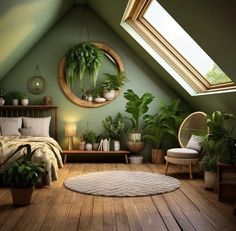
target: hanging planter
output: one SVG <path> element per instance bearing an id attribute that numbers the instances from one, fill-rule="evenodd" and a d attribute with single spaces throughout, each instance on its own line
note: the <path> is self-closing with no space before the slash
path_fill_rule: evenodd
<path id="1" fill-rule="evenodd" d="M 66 55 L 65 62 L 65 67 L 66 83 L 70 88 L 72 87 L 75 80 L 79 78 L 81 86 L 82 88 L 83 80 L 83 79 L 86 73 L 90 76 L 92 82 L 94 87 L 96 86 L 97 78 L 102 62 L 103 54 L 102 50 L 100 49 L 95 45 L 91 43 L 87 42 L 83 42 L 76 45 L 72 48 L 70 49 Z"/>

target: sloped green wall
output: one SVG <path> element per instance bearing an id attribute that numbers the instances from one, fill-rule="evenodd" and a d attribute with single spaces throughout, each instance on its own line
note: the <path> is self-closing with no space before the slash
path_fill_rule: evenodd
<path id="1" fill-rule="evenodd" d="M 140 95 L 146 92 L 150 92 L 156 96 L 155 101 L 151 104 L 149 113 L 157 112 L 158 96 L 165 100 L 178 97 L 173 90 L 166 85 L 161 78 L 158 77 L 119 37 L 90 10 L 85 6 L 79 6 L 74 8 L 42 38 L 38 44 L 32 48 L 28 54 L 0 81 L 0 86 L 9 91 L 20 91 L 28 94 L 31 104 L 40 104 L 44 96 L 52 96 L 55 104 L 59 107 L 58 125 L 59 141 L 62 146 L 66 145 L 63 128 L 64 122 L 78 121 L 80 134 L 81 128 L 85 129 L 88 120 L 91 129 L 98 133 L 102 132 L 102 120 L 109 115 L 115 115 L 118 111 L 125 115 L 125 105 L 126 101 L 123 96 L 124 91 L 130 88 Z M 106 43 L 118 52 L 124 62 L 126 74 L 129 80 L 124 87 L 118 98 L 108 105 L 98 108 L 84 108 L 74 104 L 66 97 L 59 86 L 58 75 L 59 62 L 68 50 L 75 44 L 81 41 L 89 40 L 98 41 Z M 34 95 L 29 93 L 27 89 L 27 81 L 34 73 L 35 67 L 38 63 L 41 71 L 41 75 L 47 80 L 47 87 L 46 92 L 40 95 Z M 150 148 L 146 148 L 144 152 L 146 158 L 150 158 Z M 89 32 L 87 34 L 87 27 Z"/>

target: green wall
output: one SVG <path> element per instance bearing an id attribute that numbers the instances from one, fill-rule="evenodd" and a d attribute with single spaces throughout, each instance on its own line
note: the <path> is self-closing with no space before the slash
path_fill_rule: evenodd
<path id="1" fill-rule="evenodd" d="M 102 120 L 109 115 L 115 115 L 118 111 L 125 115 L 125 105 L 126 101 L 123 96 L 124 91 L 131 88 L 140 95 L 146 92 L 150 92 L 157 97 L 150 107 L 150 113 L 156 112 L 158 107 L 158 96 L 165 100 L 178 97 L 175 92 L 164 83 L 162 79 L 157 76 L 127 45 L 126 43 L 105 24 L 90 10 L 85 6 L 77 6 L 70 11 L 40 40 L 0 82 L 0 86 L 9 91 L 20 91 L 28 94 L 31 104 L 40 104 L 44 96 L 52 96 L 55 104 L 58 105 L 58 122 L 59 142 L 62 146 L 66 145 L 63 127 L 64 122 L 68 122 L 77 121 L 79 125 L 79 135 L 81 131 L 81 128 L 85 129 L 88 120 L 91 129 L 98 133 L 102 132 Z M 59 62 L 68 50 L 75 44 L 82 41 L 90 39 L 94 41 L 98 41 L 106 43 L 118 52 L 124 62 L 126 74 L 129 80 L 125 85 L 120 95 L 112 102 L 105 106 L 98 108 L 84 108 L 74 104 L 66 97 L 59 86 L 58 75 Z M 28 92 L 27 87 L 27 81 L 34 73 L 35 67 L 38 63 L 41 73 L 47 81 L 47 89 L 42 95 L 34 95 Z M 150 158 L 150 147 L 147 147 L 144 152 L 146 158 Z M 89 32 L 87 34 L 87 27 Z"/>

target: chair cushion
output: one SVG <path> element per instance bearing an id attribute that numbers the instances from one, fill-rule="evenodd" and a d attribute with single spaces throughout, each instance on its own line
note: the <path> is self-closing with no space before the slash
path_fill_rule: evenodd
<path id="1" fill-rule="evenodd" d="M 202 136 L 200 136 L 192 135 L 186 146 L 186 148 L 191 149 L 193 149 L 200 152 L 202 148 L 201 143 L 203 141 L 204 137 Z"/>
<path id="2" fill-rule="evenodd" d="M 172 148 L 167 151 L 167 155 L 168 157 L 181 158 L 186 158 L 190 159 L 195 158 L 199 158 L 200 156 L 199 152 L 193 149 L 183 148 Z"/>

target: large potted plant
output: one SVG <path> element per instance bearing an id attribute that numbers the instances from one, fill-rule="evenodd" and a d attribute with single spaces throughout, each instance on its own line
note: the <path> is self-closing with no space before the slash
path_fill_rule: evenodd
<path id="1" fill-rule="evenodd" d="M 152 163 L 161 164 L 165 162 L 164 156 L 164 152 L 170 147 L 178 147 L 178 130 L 182 122 L 185 117 L 185 113 L 183 111 L 181 103 L 179 99 L 175 100 L 175 99 L 166 103 L 162 100 L 160 100 L 159 107 L 159 112 L 153 115 L 145 115 L 144 120 L 145 124 L 144 129 L 145 132 L 144 139 L 152 141 L 154 144 L 155 148 L 152 149 Z"/>
<path id="2" fill-rule="evenodd" d="M 95 88 L 97 80 L 97 78 L 102 62 L 103 54 L 102 50 L 92 43 L 88 42 L 84 42 L 76 45 L 69 50 L 66 55 L 65 60 L 65 71 L 66 81 L 67 85 L 71 88 L 76 79 L 79 79 L 81 87 L 83 86 L 83 79 L 86 73 L 87 73 L 90 77 L 94 87 Z"/>
<path id="3" fill-rule="evenodd" d="M 122 113 L 117 113 L 114 119 L 110 116 L 106 117 L 105 120 L 102 121 L 103 126 L 105 130 L 105 136 L 109 137 L 111 139 L 112 143 L 112 150 L 116 151 L 120 150 L 120 140 L 121 134 L 124 129 L 124 120 L 121 114 Z"/>
<path id="4" fill-rule="evenodd" d="M 219 111 L 216 111 L 207 117 L 207 124 L 209 128 L 209 134 L 205 138 L 202 144 L 203 150 L 204 155 L 200 163 L 201 168 L 204 170 L 204 179 L 206 188 L 214 188 L 216 183 L 216 176 L 217 162 L 221 162 L 229 164 L 236 164 L 236 154 L 235 145 L 236 139 L 232 135 L 233 128 L 231 124 L 234 124 L 235 119 L 233 114 L 223 113 Z"/>
<path id="5" fill-rule="evenodd" d="M 130 114 L 131 114 L 132 118 L 128 118 L 131 122 L 131 128 L 128 137 L 127 145 L 129 150 L 134 153 L 137 153 L 143 150 L 145 146 L 145 142 L 142 141 L 141 132 L 142 134 L 141 127 L 141 120 L 147 112 L 149 108 L 148 107 L 149 104 L 153 101 L 154 97 L 151 93 L 146 93 L 144 94 L 140 97 L 134 93 L 134 91 L 130 89 L 129 89 L 124 93 L 124 97 L 128 100 L 126 104 L 126 109 L 125 111 Z M 135 159 L 136 158 L 132 156 L 131 158 Z"/>
<path id="6" fill-rule="evenodd" d="M 105 78 L 102 84 L 103 90 L 103 95 L 106 100 L 112 100 L 115 96 L 115 92 L 119 90 L 125 84 L 126 78 L 125 74 L 124 72 L 120 72 L 116 75 L 112 75 L 107 73 L 104 73 Z"/>
<path id="7" fill-rule="evenodd" d="M 31 203 L 31 197 L 34 190 L 34 186 L 42 183 L 42 178 L 44 170 L 43 166 L 32 162 L 32 157 L 35 151 L 31 151 L 31 147 L 29 144 L 25 144 L 18 147 L 15 153 L 21 150 L 26 148 L 26 153 L 18 160 L 11 163 L 4 172 L 3 176 L 3 180 L 4 184 L 10 187 L 14 205 L 21 206 L 27 205 Z"/>

